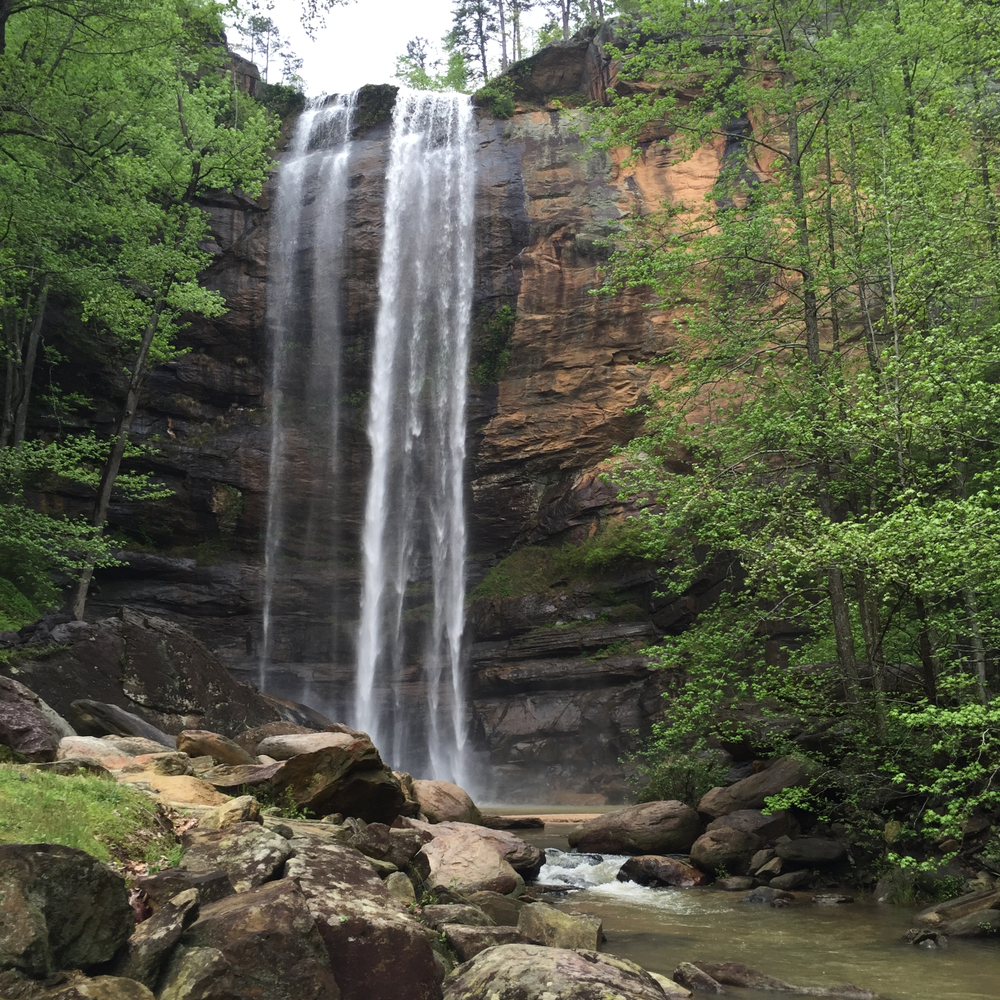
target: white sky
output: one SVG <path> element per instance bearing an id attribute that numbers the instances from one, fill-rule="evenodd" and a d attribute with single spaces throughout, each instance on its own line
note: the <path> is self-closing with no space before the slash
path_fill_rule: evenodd
<path id="1" fill-rule="evenodd" d="M 325 15 L 327 27 L 319 31 L 315 42 L 311 42 L 300 26 L 301 0 L 274 0 L 274 10 L 269 14 L 278 25 L 283 37 L 290 38 L 294 52 L 305 60 L 301 73 L 307 94 L 347 92 L 367 83 L 393 82 L 396 57 L 405 53 L 407 41 L 420 35 L 436 44 L 451 27 L 453 0 L 355 0 L 346 6 L 335 8 Z M 270 82 L 280 81 L 280 65 L 271 65 Z M 548 18 L 534 13 L 530 20 L 535 27 Z M 258 57 L 257 62 L 263 72 L 262 62 Z"/>

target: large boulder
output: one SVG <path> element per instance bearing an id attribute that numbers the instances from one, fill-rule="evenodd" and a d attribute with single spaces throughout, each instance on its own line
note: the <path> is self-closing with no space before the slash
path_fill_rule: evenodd
<path id="1" fill-rule="evenodd" d="M 596 917 L 567 913 L 545 903 L 526 904 L 520 911 L 517 929 L 529 942 L 557 948 L 587 949 L 597 951 L 603 938 L 602 921 Z"/>
<path id="2" fill-rule="evenodd" d="M 408 914 L 358 851 L 346 846 L 295 839 L 295 855 L 286 864 L 286 874 L 300 886 L 329 955 L 334 974 L 344 1000 L 439 1000 L 443 969 L 439 966 L 427 935 L 431 933 Z"/>
<path id="3" fill-rule="evenodd" d="M 482 815 L 470 796 L 460 787 L 447 781 L 431 780 L 412 780 L 413 794 L 419 804 L 421 811 L 431 823 L 456 822 L 479 824 Z"/>
<path id="4" fill-rule="evenodd" d="M 477 827 L 461 823 L 461 828 L 449 831 L 446 835 L 438 836 L 422 847 L 421 852 L 429 860 L 430 872 L 427 882 L 431 889 L 453 889 L 465 893 L 487 890 L 506 894 L 514 891 L 523 881 L 510 864 L 502 857 L 493 844 L 479 835 Z"/>
<path id="5" fill-rule="evenodd" d="M 70 847 L 43 845 L 0 845 L 0 967 L 12 967 L 42 979 L 63 968 L 85 969 L 110 960 L 132 933 L 134 920 L 124 880 L 88 854 Z"/>
<path id="6" fill-rule="evenodd" d="M 765 842 L 773 841 L 783 836 L 795 836 L 799 831 L 799 823 L 791 813 L 786 810 L 782 810 L 767 814 L 758 809 L 741 809 L 712 820 L 706 828 L 707 832 L 724 827 L 729 827 L 753 834 Z"/>
<path id="7" fill-rule="evenodd" d="M 705 832 L 692 846 L 690 854 L 692 861 L 705 871 L 712 874 L 723 873 L 734 875 L 744 874 L 753 855 L 760 848 L 761 840 L 754 835 L 728 826 Z"/>
<path id="8" fill-rule="evenodd" d="M 322 815 L 336 813 L 360 818 L 368 822 L 391 823 L 399 813 L 405 799 L 400 783 L 389 768 L 384 765 L 375 746 L 367 738 L 355 738 L 345 744 L 327 747 L 311 753 L 300 754 L 284 762 L 272 780 L 272 786 L 279 799 L 289 794 L 298 807 Z"/>
<path id="9" fill-rule="evenodd" d="M 177 736 L 177 749 L 193 758 L 204 756 L 208 756 L 218 763 L 226 765 L 254 765 L 258 763 L 256 757 L 231 740 L 217 733 L 203 730 L 184 730 Z"/>
<path id="10" fill-rule="evenodd" d="M 56 758 L 60 760 L 73 759 L 85 759 L 96 760 L 106 767 L 114 769 L 122 767 L 134 760 L 134 755 L 126 752 L 115 745 L 95 737 L 87 736 L 73 736 L 60 739 L 56 752 Z"/>
<path id="11" fill-rule="evenodd" d="M 44 658 L 30 659 L 30 645 L 17 662 L 17 676 L 60 714 L 67 717 L 73 700 L 84 692 L 94 701 L 127 710 L 167 734 L 187 729 L 205 729 L 228 735 L 281 718 L 278 712 L 251 687 L 239 683 L 205 646 L 178 625 L 123 607 L 117 616 L 92 623 L 71 621 L 53 626 L 47 639 L 66 648 L 46 651 Z M 0 664 L 0 674 L 11 676 L 11 666 Z"/>
<path id="12" fill-rule="evenodd" d="M 700 821 L 696 811 L 678 801 L 672 800 L 646 803 L 625 808 L 593 818 L 569 835 L 569 845 L 582 851 L 633 855 L 687 853 L 699 834 Z"/>
<path id="13" fill-rule="evenodd" d="M 256 755 L 258 745 L 264 740 L 272 736 L 296 734 L 306 734 L 315 732 L 317 730 L 285 721 L 277 721 L 244 730 L 234 737 L 234 741 L 251 755 Z"/>
<path id="14" fill-rule="evenodd" d="M 630 961 L 588 950 L 573 950 L 521 944 L 509 944 L 487 949 L 454 970 L 444 982 L 444 1000 L 542 1000 L 624 1000 L 664 1000 L 666 994 L 649 973 Z"/>
<path id="15" fill-rule="evenodd" d="M 168 749 L 174 749 L 177 745 L 175 739 L 141 717 L 116 705 L 85 699 L 72 701 L 67 715 L 79 734 L 101 737 L 109 736 L 140 738 L 148 740 Z"/>
<path id="16" fill-rule="evenodd" d="M 764 770 L 725 787 L 713 788 L 703 796 L 698 805 L 698 812 L 713 819 L 742 810 L 761 810 L 766 804 L 766 799 L 788 788 L 809 783 L 816 774 L 816 766 L 807 761 L 793 757 L 784 757 L 774 761 Z"/>
<path id="17" fill-rule="evenodd" d="M 241 822 L 216 830 L 191 829 L 184 836 L 185 852 L 179 867 L 189 872 L 202 872 L 225 871 L 237 892 L 245 892 L 275 878 L 292 852 L 289 840 L 253 822 Z"/>
<path id="18" fill-rule="evenodd" d="M 423 832 L 431 838 L 447 837 L 455 833 L 477 837 L 489 844 L 525 880 L 536 879 L 545 860 L 544 850 L 528 843 L 508 831 L 496 830 L 473 824 L 457 822 L 444 822 L 436 824 L 423 823 L 417 820 L 407 819 L 403 822 L 409 827 Z"/>
<path id="19" fill-rule="evenodd" d="M 807 837 L 778 844 L 776 848 L 777 857 L 792 866 L 799 865 L 808 867 L 833 865 L 847 857 L 847 850 L 845 846 L 831 838 Z"/>
<path id="20" fill-rule="evenodd" d="M 300 754 L 311 753 L 331 747 L 345 747 L 350 745 L 355 737 L 345 733 L 311 732 L 307 733 L 272 735 L 262 740 L 257 746 L 257 753 L 268 756 L 277 761 L 284 761 Z"/>
<path id="21" fill-rule="evenodd" d="M 675 858 L 655 855 L 643 855 L 630 858 L 619 871 L 616 877 L 617 881 L 631 881 L 644 886 L 694 887 L 706 884 L 710 879 L 704 872 Z"/>
<path id="22" fill-rule="evenodd" d="M 203 906 L 197 920 L 187 929 L 165 970 L 158 997 L 163 1000 L 337 1000 L 341 997 L 322 941 L 302 894 L 292 880 L 285 879 Z"/>
<path id="23" fill-rule="evenodd" d="M 185 929 L 196 917 L 199 904 L 199 894 L 197 888 L 188 888 L 157 909 L 153 915 L 141 923 L 129 939 L 127 952 L 120 957 L 115 970 L 118 975 L 142 983 L 151 989 L 155 988 L 161 967 L 169 954 L 180 939 Z"/>
<path id="24" fill-rule="evenodd" d="M 0 677 L 0 743 L 21 754 L 31 762 L 48 762 L 54 760 L 62 734 L 57 729 L 50 717 L 51 711 L 47 712 L 42 708 L 43 703 L 39 697 L 21 683 L 8 677 Z"/>
<path id="25" fill-rule="evenodd" d="M 520 932 L 515 927 L 503 926 L 482 927 L 463 924 L 443 924 L 441 930 L 449 946 L 458 957 L 460 962 L 468 961 L 481 952 L 489 948 L 507 944 L 528 943 Z"/>
<path id="26" fill-rule="evenodd" d="M 114 976 L 98 976 L 91 978 L 76 970 L 60 973 L 43 984 L 33 980 L 23 978 L 12 970 L 0 974 L 0 996 L 7 1000 L 155 1000 L 153 993 L 141 983 L 132 979 Z"/>

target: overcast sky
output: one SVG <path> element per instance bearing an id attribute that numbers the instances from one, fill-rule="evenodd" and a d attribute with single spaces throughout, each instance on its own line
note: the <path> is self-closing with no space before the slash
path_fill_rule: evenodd
<path id="1" fill-rule="evenodd" d="M 418 35 L 437 43 L 451 27 L 453 0 L 354 0 L 346 6 L 335 8 L 325 15 L 327 26 L 318 32 L 315 42 L 311 42 L 300 26 L 301 0 L 274 0 L 273 18 L 298 55 L 305 60 L 301 73 L 308 95 L 350 91 L 366 83 L 393 82 L 396 58 L 405 52 L 406 42 Z M 270 82 L 280 81 L 280 67 L 271 66 Z M 536 16 L 531 21 L 545 20 Z"/>

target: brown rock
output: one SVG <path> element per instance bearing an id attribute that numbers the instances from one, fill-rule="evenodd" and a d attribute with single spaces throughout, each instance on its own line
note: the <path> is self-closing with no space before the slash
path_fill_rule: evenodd
<path id="1" fill-rule="evenodd" d="M 139 982 L 126 978 L 107 976 L 88 977 L 76 970 L 60 973 L 43 983 L 25 979 L 12 972 L 0 973 L 0 995 L 6 1000 L 155 1000 L 153 993 Z"/>
<path id="2" fill-rule="evenodd" d="M 346 846 L 313 843 L 300 847 L 287 863 L 286 874 L 301 887 L 325 944 L 344 1000 L 439 1000 L 441 972 L 423 927 L 403 910 L 403 906 L 389 895 L 388 890 L 357 850 Z"/>
<path id="3" fill-rule="evenodd" d="M 757 836 L 764 842 L 774 841 L 783 836 L 796 836 L 799 832 L 799 824 L 792 814 L 783 809 L 772 814 L 766 814 L 758 809 L 742 809 L 722 816 L 709 823 L 706 830 L 710 831 L 723 827 L 731 827 Z"/>
<path id="4" fill-rule="evenodd" d="M 616 877 L 618 881 L 631 881 L 643 886 L 661 886 L 692 887 L 707 884 L 711 879 L 705 873 L 681 861 L 669 857 L 653 855 L 641 855 L 629 859 L 622 867 Z"/>
<path id="5" fill-rule="evenodd" d="M 526 880 L 535 879 L 545 861 L 545 852 L 507 831 L 493 829 L 473 824 L 447 821 L 435 824 L 427 824 L 416 820 L 408 819 L 404 821 L 409 827 L 423 832 L 433 838 L 448 836 L 455 831 L 466 836 L 475 836 L 485 841 Z"/>
<path id="6" fill-rule="evenodd" d="M 200 772 L 199 776 L 218 790 L 225 792 L 234 792 L 245 787 L 254 788 L 258 786 L 272 787 L 276 777 L 284 766 L 284 761 L 271 764 L 264 763 L 249 765 L 219 765 Z"/>
<path id="7" fill-rule="evenodd" d="M 501 945 L 529 943 L 516 927 L 504 926 L 471 926 L 467 924 L 444 924 L 440 928 L 450 946 L 456 954 L 461 962 L 467 962 L 485 949 Z"/>
<path id="8" fill-rule="evenodd" d="M 151 917 L 140 924 L 129 939 L 127 953 L 116 962 L 115 970 L 117 975 L 140 982 L 151 989 L 155 988 L 161 967 L 170 952 L 180 939 L 185 929 L 196 917 L 199 904 L 199 894 L 197 889 L 191 888 L 182 892 L 157 909 Z"/>
<path id="9" fill-rule="evenodd" d="M 134 759 L 133 755 L 123 753 L 119 748 L 100 739 L 95 737 L 76 736 L 59 739 L 56 754 L 56 759 L 79 758 L 85 758 L 96 759 L 109 768 L 116 769 L 123 767 Z"/>
<path id="10" fill-rule="evenodd" d="M 777 844 L 775 849 L 777 857 L 793 866 L 798 865 L 810 867 L 816 866 L 823 867 L 837 863 L 847 856 L 847 849 L 839 842 L 826 838 L 808 837 Z"/>
<path id="11" fill-rule="evenodd" d="M 569 844 L 583 852 L 597 852 L 639 855 L 681 853 L 688 852 L 698 835 L 700 822 L 694 810 L 678 801 L 661 801 L 632 806 L 596 817 L 569 835 Z"/>
<path id="12" fill-rule="evenodd" d="M 185 852 L 179 867 L 190 872 L 204 872 L 225 871 L 238 893 L 243 893 L 276 877 L 293 850 L 286 839 L 256 823 L 238 823 L 219 830 L 192 829 L 184 835 Z"/>
<path id="13" fill-rule="evenodd" d="M 759 849 L 761 842 L 755 835 L 729 827 L 723 827 L 704 833 L 691 847 L 691 859 L 702 869 L 711 873 L 722 872 L 733 874 L 745 872 L 752 855 Z"/>
<path id="14" fill-rule="evenodd" d="M 443 924 L 459 924 L 482 927 L 495 926 L 494 921 L 481 909 L 475 905 L 459 904 L 432 904 L 420 908 L 420 919 L 429 926 L 439 929 Z"/>
<path id="15" fill-rule="evenodd" d="M 46 762 L 55 760 L 60 741 L 60 735 L 40 707 L 40 698 L 18 681 L 5 677 L 0 677 L 0 743 L 19 753 L 32 762 Z"/>
<path id="16" fill-rule="evenodd" d="M 784 757 L 774 761 L 765 770 L 725 787 L 714 788 L 704 795 L 698 805 L 698 812 L 715 818 L 741 810 L 758 810 L 764 807 L 768 798 L 790 787 L 808 784 L 816 772 L 815 766 L 798 758 Z"/>
<path id="17" fill-rule="evenodd" d="M 244 730 L 232 739 L 250 755 L 256 756 L 259 743 L 272 736 L 282 735 L 305 734 L 316 732 L 316 730 L 284 721 L 276 721 L 260 726 Z"/>
<path id="18" fill-rule="evenodd" d="M 187 929 L 165 972 L 159 995 L 160 1000 L 187 1000 L 190 996 L 213 1000 L 339 1000 L 340 995 L 323 943 L 301 892 L 291 880 L 284 879 L 202 907 L 198 919 Z"/>
<path id="19" fill-rule="evenodd" d="M 124 782 L 145 782 L 160 795 L 162 800 L 170 803 L 212 806 L 223 805 L 229 798 L 220 793 L 209 783 L 193 776 L 166 776 L 141 772 L 136 774 L 123 774 L 120 779 Z"/>
<path id="20" fill-rule="evenodd" d="M 517 927 L 520 911 L 527 904 L 521 901 L 499 893 L 488 891 L 479 891 L 468 895 L 468 900 L 484 912 L 498 925 Z"/>
<path id="21" fill-rule="evenodd" d="M 430 873 L 427 880 L 430 888 L 451 889 L 466 893 L 487 890 L 506 894 L 515 890 L 522 881 L 508 862 L 502 858 L 493 845 L 475 832 L 477 827 L 449 831 L 446 835 L 439 836 L 423 846 L 420 853 L 426 856 L 430 864 Z"/>
<path id="22" fill-rule="evenodd" d="M 213 732 L 202 730 L 184 730 L 177 737 L 177 749 L 192 758 L 203 756 L 211 756 L 218 764 L 233 765 L 256 765 L 257 759 L 232 740 Z"/>
<path id="23" fill-rule="evenodd" d="M 283 797 L 289 789 L 296 806 L 323 815 L 337 812 L 347 816 L 355 816 L 370 822 L 392 823 L 405 801 L 399 781 L 383 763 L 375 746 L 368 739 L 356 739 L 346 745 L 329 747 L 312 753 L 297 755 L 284 763 L 272 782 L 276 795 Z"/>
<path id="24" fill-rule="evenodd" d="M 532 903 L 524 906 L 520 911 L 517 929 L 531 942 L 549 947 L 597 950 L 603 938 L 602 921 L 596 917 L 570 914 L 544 903 Z"/>
<path id="25" fill-rule="evenodd" d="M 261 741 L 257 747 L 258 754 L 264 754 L 280 762 L 300 754 L 309 753 L 332 747 L 346 747 L 351 745 L 356 738 L 344 733 L 323 733 L 286 734 L 270 736 Z"/>
<path id="26" fill-rule="evenodd" d="M 444 983 L 444 1000 L 541 1000 L 607 1000 L 620 997 L 629 1000 L 663 1000 L 664 992 L 648 972 L 630 961 L 588 950 L 573 950 L 522 944 L 509 944 L 485 950 L 454 970 Z"/>
<path id="27" fill-rule="evenodd" d="M 42 979 L 63 968 L 86 968 L 110 960 L 132 933 L 134 920 L 124 880 L 85 852 L 67 847 L 44 845 L 0 845 L 0 967 L 11 967 Z"/>
<path id="28" fill-rule="evenodd" d="M 718 981 L 693 963 L 681 963 L 673 972 L 673 980 L 682 987 L 694 991 L 721 994 L 726 992 Z"/>
<path id="29" fill-rule="evenodd" d="M 155 753 L 146 753 L 135 756 L 121 770 L 128 774 L 148 773 L 167 776 L 188 775 L 192 773 L 191 761 L 187 754 L 183 753 L 159 751 Z"/>
<path id="30" fill-rule="evenodd" d="M 129 755 L 140 758 L 146 755 L 163 754 L 167 748 L 161 743 L 142 737 L 107 735 L 100 738 L 105 742 L 119 749 L 123 755 Z"/>
<path id="31" fill-rule="evenodd" d="M 225 803 L 212 809 L 201 816 L 198 822 L 198 828 L 204 830 L 219 830 L 241 823 L 261 823 L 260 805 L 256 799 L 251 796 L 246 795 L 232 799 Z"/>
<path id="32" fill-rule="evenodd" d="M 431 823 L 456 822 L 478 824 L 482 815 L 469 795 L 457 785 L 445 781 L 413 780 L 413 793 L 420 806 L 421 811 Z"/>
<path id="33" fill-rule="evenodd" d="M 937 925 L 946 920 L 953 920 L 984 909 L 1000 909 L 1000 890 L 993 888 L 970 893 L 934 905 L 917 913 L 915 919 L 922 924 Z"/>
<path id="34" fill-rule="evenodd" d="M 141 877 L 136 880 L 137 887 L 143 891 L 154 912 L 175 897 L 191 889 L 197 890 L 199 902 L 204 905 L 234 894 L 235 890 L 226 873 L 220 870 L 205 872 L 193 872 L 173 867 L 155 874 Z"/>

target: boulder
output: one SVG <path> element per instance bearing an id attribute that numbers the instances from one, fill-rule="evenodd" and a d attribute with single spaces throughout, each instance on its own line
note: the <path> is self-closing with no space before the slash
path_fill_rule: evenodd
<path id="1" fill-rule="evenodd" d="M 205 872 L 192 872 L 177 868 L 171 868 L 152 875 L 139 877 L 136 881 L 137 888 L 142 891 L 154 912 L 174 898 L 190 889 L 197 890 L 199 903 L 203 905 L 232 895 L 236 892 L 227 874 L 220 870 Z"/>
<path id="2" fill-rule="evenodd" d="M 443 924 L 440 929 L 446 940 L 461 962 L 467 962 L 485 949 L 503 945 L 529 943 L 517 928 L 507 926 L 491 927 L 471 926 L 467 924 Z"/>
<path id="3" fill-rule="evenodd" d="M 219 765 L 199 771 L 199 777 L 221 792 L 234 793 L 245 788 L 254 788 L 259 786 L 272 787 L 275 778 L 284 766 L 284 762 L 263 763 L 248 765 Z"/>
<path id="4" fill-rule="evenodd" d="M 687 853 L 699 834 L 700 822 L 695 810 L 678 801 L 659 801 L 632 806 L 593 818 L 569 835 L 570 846 L 578 848 L 582 852 L 595 852 L 637 855 Z"/>
<path id="5" fill-rule="evenodd" d="M 416 904 L 416 895 L 413 883 L 409 876 L 403 872 L 398 871 L 389 875 L 385 880 L 385 884 L 390 896 L 402 903 L 408 907 Z"/>
<path id="6" fill-rule="evenodd" d="M 720 817 L 709 823 L 706 830 L 710 831 L 723 827 L 729 827 L 758 836 L 763 843 L 773 841 L 783 836 L 796 836 L 799 832 L 799 823 L 788 810 L 781 810 L 768 815 L 757 809 L 740 809 Z"/>
<path id="7" fill-rule="evenodd" d="M 90 757 L 80 757 L 72 756 L 60 760 L 32 765 L 36 770 L 66 776 L 71 776 L 83 771 L 114 781 L 114 776 L 108 768 L 102 762 Z"/>
<path id="8" fill-rule="evenodd" d="M 527 904 L 521 901 L 502 894 L 490 891 L 479 891 L 468 895 L 469 901 L 488 915 L 496 925 L 517 927 L 520 911 Z"/>
<path id="9" fill-rule="evenodd" d="M 1000 890 L 993 888 L 965 894 L 927 908 L 916 914 L 916 920 L 922 925 L 936 926 L 950 920 L 954 920 L 985 909 L 1000 909 Z"/>
<path id="10" fill-rule="evenodd" d="M 705 871 L 713 874 L 718 873 L 737 874 L 745 872 L 752 856 L 760 848 L 761 842 L 755 835 L 730 827 L 722 827 L 707 832 L 697 839 L 690 849 L 691 860 Z"/>
<path id="11" fill-rule="evenodd" d="M 661 986 L 667 998 L 676 998 L 676 1000 L 681 1000 L 692 996 L 692 992 L 667 977 L 654 972 L 650 972 L 651 977 Z"/>
<path id="12" fill-rule="evenodd" d="M 464 829 L 454 829 L 424 845 L 420 852 L 429 860 L 430 872 L 427 880 L 429 888 L 454 889 L 460 892 L 473 892 L 485 890 L 508 894 L 524 883 L 508 862 L 501 857 L 494 845 L 474 832 L 477 828 L 462 824 Z"/>
<path id="13" fill-rule="evenodd" d="M 18 677 L 58 712 L 68 718 L 71 702 L 82 691 L 97 703 L 120 708 L 144 721 L 162 734 L 189 729 L 206 729 L 226 735 L 279 719 L 278 711 L 247 685 L 240 684 L 208 649 L 180 626 L 126 607 L 115 616 L 96 622 L 70 622 L 58 624 L 50 630 L 51 642 L 65 646 L 36 660 L 24 655 L 17 662 Z M 118 722 L 95 716 L 105 730 L 94 734 L 142 735 L 157 740 L 146 732 L 124 731 Z M 10 665 L 0 665 L 0 674 L 11 676 Z"/>
<path id="14" fill-rule="evenodd" d="M 304 753 L 311 753 L 331 747 L 348 747 L 353 741 L 354 737 L 344 733 L 310 732 L 306 733 L 276 735 L 265 738 L 257 745 L 257 753 L 266 755 L 276 760 L 283 761 Z"/>
<path id="15" fill-rule="evenodd" d="M 766 799 L 790 787 L 808 784 L 816 774 L 815 764 L 793 757 L 784 757 L 774 761 L 765 770 L 736 782 L 728 787 L 719 787 L 712 789 L 703 796 L 698 805 L 698 812 L 713 819 L 741 810 L 761 810 L 766 804 Z"/>
<path id="16" fill-rule="evenodd" d="M 807 870 L 803 869 L 778 875 L 771 879 L 769 883 L 769 887 L 785 891 L 790 891 L 806 887 L 813 877 L 812 873 Z"/>
<path id="17" fill-rule="evenodd" d="M 847 849 L 838 842 L 830 839 L 814 837 L 808 837 L 778 844 L 775 849 L 778 857 L 789 864 L 809 867 L 831 865 L 843 860 L 847 855 Z"/>
<path id="18" fill-rule="evenodd" d="M 197 889 L 191 888 L 182 892 L 157 909 L 151 917 L 140 924 L 129 939 L 127 951 L 116 964 L 115 971 L 117 975 L 140 982 L 151 989 L 155 988 L 162 964 L 180 939 L 185 929 L 196 917 L 199 904 L 199 894 Z"/>
<path id="19" fill-rule="evenodd" d="M 176 775 L 176 776 L 152 774 L 146 771 L 137 773 L 123 773 L 119 779 L 126 782 L 142 782 L 159 795 L 162 800 L 174 804 L 189 805 L 219 806 L 228 801 L 228 797 L 218 791 L 209 783 L 193 776 Z"/>
<path id="20" fill-rule="evenodd" d="M 245 729 L 233 738 L 234 742 L 251 755 L 258 756 L 257 748 L 260 742 L 272 736 L 298 734 L 306 734 L 316 732 L 314 729 L 284 721 L 275 721 L 249 729 Z"/>
<path id="21" fill-rule="evenodd" d="M 478 824 L 481 818 L 481 814 L 470 796 L 458 786 L 450 782 L 429 780 L 413 780 L 413 794 L 419 804 L 421 811 L 431 823 L 456 822 Z"/>
<path id="22" fill-rule="evenodd" d="M 238 893 L 245 892 L 277 877 L 286 860 L 290 857 L 292 850 L 288 840 L 256 823 L 242 822 L 217 830 L 191 829 L 184 836 L 185 852 L 179 867 L 189 872 L 211 872 L 222 870 L 226 873 Z"/>
<path id="23" fill-rule="evenodd" d="M 192 773 L 191 761 L 187 754 L 183 753 L 166 751 L 153 753 L 144 753 L 132 758 L 121 770 L 129 774 L 147 773 L 168 776 L 188 775 Z"/>
<path id="24" fill-rule="evenodd" d="M 61 736 L 40 706 L 41 699 L 22 684 L 8 677 L 0 677 L 0 743 L 23 756 L 30 762 L 49 762 L 55 760 Z"/>
<path id="25" fill-rule="evenodd" d="M 341 997 L 324 946 L 301 892 L 292 880 L 285 879 L 203 906 L 196 921 L 186 930 L 163 975 L 159 1000 L 337 1000 Z"/>
<path id="26" fill-rule="evenodd" d="M 987 937 L 992 937 L 1000 934 L 1000 909 L 983 908 L 977 911 L 947 920 L 938 928 L 942 933 L 950 937 L 964 938 Z"/>
<path id="27" fill-rule="evenodd" d="M 60 973 L 43 983 L 27 980 L 10 971 L 0 974 L 0 995 L 6 1000 L 155 1000 L 154 994 L 141 983 L 131 979 L 112 976 L 99 976 L 90 978 L 76 970 Z"/>
<path id="28" fill-rule="evenodd" d="M 423 845 L 433 838 L 433 834 L 423 829 L 412 828 L 396 829 L 381 823 L 366 823 L 353 818 L 350 823 L 355 826 L 355 831 L 350 838 L 349 843 L 368 857 L 383 860 L 402 868 L 418 853 Z"/>
<path id="29" fill-rule="evenodd" d="M 175 749 L 175 739 L 150 723 L 145 719 L 116 705 L 84 699 L 71 702 L 67 715 L 69 720 L 79 734 L 102 737 L 109 735 L 124 737 L 138 737 L 158 744 L 169 749 Z"/>
<path id="30" fill-rule="evenodd" d="M 429 931 L 408 914 L 401 903 L 391 897 L 386 887 L 359 852 L 348 846 L 296 840 L 296 854 L 286 864 L 286 875 L 300 886 L 326 947 L 343 1000 L 439 1000 L 442 972 L 428 938 Z"/>
<path id="31" fill-rule="evenodd" d="M 42 979 L 63 968 L 85 969 L 111 959 L 133 931 L 134 919 L 124 880 L 87 853 L 60 845 L 0 845 L 0 967 L 12 967 Z"/>
<path id="32" fill-rule="evenodd" d="M 491 815 L 484 814 L 480 821 L 480 825 L 497 830 L 536 829 L 544 829 L 546 823 L 539 817 Z"/>
<path id="33" fill-rule="evenodd" d="M 144 755 L 161 754 L 170 749 L 162 743 L 142 737 L 133 737 L 109 735 L 100 738 L 104 741 L 116 747 L 125 755 L 140 757 Z"/>
<path id="34" fill-rule="evenodd" d="M 443 986 L 443 1000 L 547 1000 L 607 1000 L 620 997 L 629 1000 L 664 1000 L 664 992 L 648 972 L 630 961 L 588 950 L 572 950 L 524 944 L 507 944 L 485 950 L 457 968 L 446 979 Z"/>
<path id="35" fill-rule="evenodd" d="M 520 911 L 517 929 L 531 943 L 557 948 L 586 949 L 597 951 L 603 938 L 603 924 L 598 917 L 570 914 L 544 903 L 532 903 L 524 906 Z"/>
<path id="36" fill-rule="evenodd" d="M 674 970 L 673 980 L 683 988 L 693 991 L 709 993 L 722 994 L 726 992 L 718 981 L 694 964 L 690 963 L 682 963 Z"/>
<path id="37" fill-rule="evenodd" d="M 223 804 L 213 808 L 201 816 L 198 822 L 198 828 L 202 830 L 220 830 L 241 823 L 261 823 L 260 805 L 256 799 L 249 795 L 245 795 L 230 800 Z"/>
<path id="38" fill-rule="evenodd" d="M 213 732 L 202 730 L 186 730 L 177 735 L 177 749 L 192 757 L 209 756 L 218 763 L 228 765 L 257 765 L 256 758 L 232 740 Z"/>
<path id="39" fill-rule="evenodd" d="M 750 891 L 741 901 L 750 904 L 768 904 L 775 908 L 785 906 L 794 901 L 794 896 L 789 892 L 767 886 L 761 886 Z"/>
<path id="40" fill-rule="evenodd" d="M 134 759 L 133 755 L 122 752 L 119 748 L 96 737 L 82 736 L 66 737 L 59 740 L 56 752 L 56 758 L 61 760 L 71 758 L 87 758 L 99 761 L 106 766 L 115 769 L 122 767 Z"/>
<path id="41" fill-rule="evenodd" d="M 382 762 L 377 750 L 368 739 L 358 738 L 345 745 L 332 746 L 311 753 L 301 754 L 284 762 L 272 779 L 272 786 L 279 799 L 290 793 L 297 807 L 322 815 L 337 813 L 361 818 L 368 822 L 392 823 L 405 801 L 399 780 Z"/>
<path id="42" fill-rule="evenodd" d="M 526 880 L 536 879 L 545 860 L 545 853 L 542 849 L 530 844 L 508 831 L 496 830 L 473 824 L 447 821 L 436 824 L 431 824 L 407 818 L 404 823 L 410 828 L 421 831 L 431 838 L 445 837 L 455 833 L 478 837 L 490 845 L 519 874 Z"/>
<path id="43" fill-rule="evenodd" d="M 692 887 L 706 884 L 711 880 L 704 872 L 679 860 L 665 856 L 651 855 L 641 855 L 630 858 L 619 871 L 616 877 L 618 881 L 629 881 L 646 886 L 659 886 Z"/>

